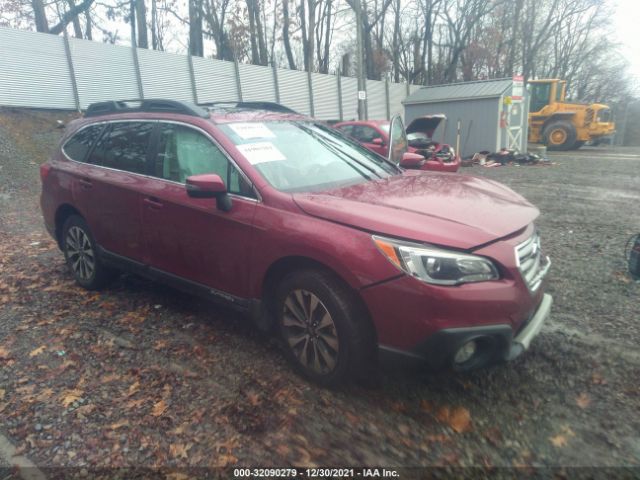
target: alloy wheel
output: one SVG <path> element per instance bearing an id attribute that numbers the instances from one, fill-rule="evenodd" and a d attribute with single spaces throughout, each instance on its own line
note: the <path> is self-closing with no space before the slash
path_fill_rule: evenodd
<path id="1" fill-rule="evenodd" d="M 91 242 L 86 232 L 78 226 L 72 226 L 68 231 L 65 239 L 68 262 L 75 276 L 83 281 L 89 281 L 92 277 L 95 271 L 95 254 L 91 245 Z"/>
<path id="2" fill-rule="evenodd" d="M 331 315 L 326 307 L 316 295 L 306 290 L 298 289 L 290 292 L 284 302 L 282 322 L 284 337 L 297 359 L 302 365 L 318 374 L 326 374 L 334 370 L 338 362 L 339 342 L 336 327 Z"/>

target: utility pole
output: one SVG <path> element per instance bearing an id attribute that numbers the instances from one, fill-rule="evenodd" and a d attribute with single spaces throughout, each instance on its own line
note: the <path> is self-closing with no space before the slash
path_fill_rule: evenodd
<path id="1" fill-rule="evenodd" d="M 362 31 L 362 15 L 361 0 L 355 0 L 356 27 L 357 59 L 357 75 L 358 97 L 358 120 L 364 120 L 366 116 L 366 104 L 365 106 L 366 98 L 366 83 L 364 77 L 364 63 Z"/>

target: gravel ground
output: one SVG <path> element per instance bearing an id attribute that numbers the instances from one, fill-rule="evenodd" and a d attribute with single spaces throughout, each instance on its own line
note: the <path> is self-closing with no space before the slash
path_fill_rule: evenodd
<path id="1" fill-rule="evenodd" d="M 545 249 L 554 261 L 547 288 L 555 300 L 552 317 L 527 353 L 510 364 L 465 374 L 386 370 L 377 388 L 354 386 L 336 391 L 323 390 L 294 376 L 273 342 L 252 330 L 240 316 L 162 286 L 127 275 L 102 292 L 88 293 L 75 286 L 66 270 L 60 252 L 44 232 L 37 202 L 39 183 L 37 166 L 60 135 L 51 122 L 63 114 L 0 111 L 0 422 L 0 429 L 39 467 L 106 467 L 139 466 L 174 468 L 201 466 L 407 466 L 550 467 L 567 466 L 636 467 L 628 471 L 606 471 L 606 475 L 640 475 L 640 376 L 638 284 L 627 275 L 622 251 L 630 234 L 640 231 L 639 201 L 640 149 L 599 148 L 552 156 L 554 165 L 541 167 L 468 168 L 462 173 L 487 177 L 506 183 L 538 206 L 542 213 L 538 223 Z"/>

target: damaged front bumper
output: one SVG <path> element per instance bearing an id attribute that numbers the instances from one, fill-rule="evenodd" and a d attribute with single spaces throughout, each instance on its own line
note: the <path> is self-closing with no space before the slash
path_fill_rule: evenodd
<path id="1" fill-rule="evenodd" d="M 544 294 L 540 303 L 533 314 L 520 328 L 515 337 L 512 327 L 506 324 L 444 329 L 435 333 L 411 351 L 402 351 L 380 345 L 381 360 L 385 363 L 411 363 L 417 366 L 427 366 L 432 369 L 437 370 L 452 368 L 457 371 L 466 371 L 484 367 L 488 365 L 513 360 L 529 348 L 532 341 L 539 333 L 544 323 L 549 317 L 553 300 L 552 295 Z M 470 358 L 460 363 L 456 362 L 456 354 L 472 341 L 474 345 L 474 353 Z"/>

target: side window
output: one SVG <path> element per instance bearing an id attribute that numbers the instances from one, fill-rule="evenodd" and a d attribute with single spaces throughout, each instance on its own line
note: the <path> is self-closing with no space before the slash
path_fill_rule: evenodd
<path id="1" fill-rule="evenodd" d="M 109 130 L 102 137 L 96 146 L 91 157 L 91 162 L 100 165 L 111 168 L 130 172 L 143 174 L 147 173 L 146 164 L 146 157 L 150 139 L 154 126 L 153 122 L 124 122 L 112 124 Z"/>
<path id="2" fill-rule="evenodd" d="M 348 136 L 352 136 L 353 134 L 353 128 L 355 128 L 351 125 L 346 125 L 344 126 L 338 127 L 339 131 Z"/>
<path id="3" fill-rule="evenodd" d="M 154 163 L 154 175 L 161 178 L 181 183 L 185 183 L 187 177 L 200 174 L 213 173 L 219 175 L 225 183 L 229 192 L 254 197 L 253 190 L 227 158 L 223 152 L 209 139 L 194 129 L 180 125 L 172 124 L 160 124 L 160 130 L 158 150 Z"/>
<path id="4" fill-rule="evenodd" d="M 366 126 L 358 126 L 355 127 L 352 135 L 360 142 L 367 143 L 372 143 L 375 138 L 381 138 L 380 134 L 374 129 L 370 127 Z"/>
<path id="5" fill-rule="evenodd" d="M 544 106 L 548 104 L 550 91 L 550 84 L 546 83 L 533 83 L 532 86 L 530 104 L 530 112 L 537 112 L 541 110 Z"/>
<path id="6" fill-rule="evenodd" d="M 84 162 L 89 151 L 94 142 L 97 140 L 105 125 L 94 125 L 85 128 L 73 135 L 63 146 L 63 150 L 66 155 L 73 160 L 80 162 Z"/>

